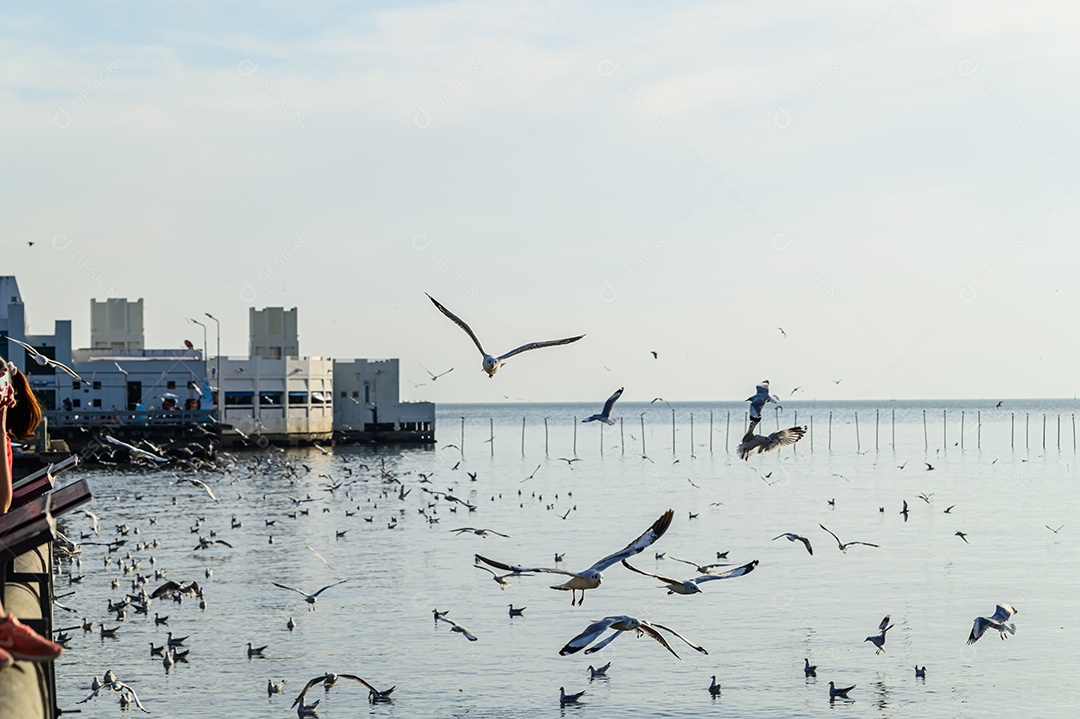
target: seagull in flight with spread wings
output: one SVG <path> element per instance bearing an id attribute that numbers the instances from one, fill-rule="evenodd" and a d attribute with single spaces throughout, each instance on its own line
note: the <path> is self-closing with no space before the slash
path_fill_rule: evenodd
<path id="1" fill-rule="evenodd" d="M 1016 630 L 1014 623 L 1007 623 L 1010 618 L 1019 611 L 1011 605 L 1004 605 L 998 604 L 992 617 L 977 617 L 974 621 L 973 627 L 966 644 L 972 644 L 980 638 L 989 629 L 995 629 L 999 631 L 1001 640 L 1006 639 L 1009 634 L 1015 634 Z"/>
<path id="2" fill-rule="evenodd" d="M 306 693 L 315 685 L 322 682 L 327 689 L 337 684 L 338 679 L 349 679 L 357 682 L 369 689 L 369 702 L 374 703 L 386 703 L 392 701 L 391 695 L 396 686 L 384 691 L 380 691 L 363 679 L 355 675 L 328 673 L 311 679 L 293 702 L 292 708 L 302 703 Z"/>
<path id="3" fill-rule="evenodd" d="M 625 559 L 621 562 L 624 567 L 634 572 L 657 579 L 664 583 L 668 590 L 668 594 L 676 594 L 688 595 L 702 592 L 700 584 L 709 581 L 739 577 L 749 573 L 755 569 L 759 562 L 755 559 L 749 563 L 720 574 L 711 574 L 707 573 L 690 580 L 681 580 L 643 571 L 632 566 Z"/>
<path id="4" fill-rule="evenodd" d="M 11 337 L 7 337 L 8 342 L 13 342 L 23 347 L 37 364 L 41 366 L 51 366 L 59 369 L 80 382 L 85 382 L 85 380 L 67 365 L 53 359 L 47 357 L 30 345 L 26 343 Z"/>
<path id="5" fill-rule="evenodd" d="M 573 572 L 557 568 L 527 567 L 504 564 L 476 554 L 476 559 L 498 569 L 518 574 L 531 573 L 553 573 L 567 576 L 570 578 L 562 584 L 550 587 L 557 590 L 571 591 L 572 605 L 582 604 L 585 590 L 598 588 L 603 580 L 603 570 L 624 559 L 629 558 L 639 553 L 659 539 L 669 529 L 674 513 L 670 508 L 662 515 L 639 537 L 622 549 L 598 561 L 590 567 L 580 572 Z M 581 600 L 576 602 L 576 594 L 581 591 Z"/>
<path id="6" fill-rule="evenodd" d="M 807 426 L 798 426 L 779 430 L 766 436 L 755 434 L 755 429 L 761 418 L 752 419 L 748 429 L 737 449 L 737 453 L 741 459 L 747 460 L 750 455 L 766 453 L 787 445 L 793 444 L 801 439 L 806 434 Z"/>
<path id="7" fill-rule="evenodd" d="M 304 596 L 305 600 L 309 605 L 309 610 L 314 610 L 317 599 L 321 593 L 330 588 L 348 581 L 348 579 L 344 579 L 323 587 L 314 593 L 310 594 L 302 590 L 284 585 L 276 582 L 272 582 L 275 586 L 296 592 Z"/>
<path id="8" fill-rule="evenodd" d="M 432 372 L 425 367 L 421 363 L 421 366 L 429 376 L 432 382 L 436 381 L 440 377 L 444 376 L 455 369 L 452 367 L 447 370 L 437 374 Z"/>
<path id="9" fill-rule="evenodd" d="M 841 542 L 835 533 L 830 530 L 823 525 L 819 524 L 822 529 L 834 537 L 838 544 L 838 546 L 841 551 L 846 553 L 849 547 L 855 545 L 861 545 L 875 547 L 879 547 L 879 545 L 858 541 L 854 541 L 845 543 Z"/>
<path id="10" fill-rule="evenodd" d="M 567 344 L 580 340 L 584 335 L 555 340 L 528 343 L 499 356 L 493 356 L 487 353 L 474 333 L 466 323 L 447 309 L 432 297 L 427 295 L 437 309 L 461 328 L 471 338 L 483 357 L 483 369 L 491 379 L 501 366 L 504 360 L 523 352 L 544 347 Z"/>
<path id="11" fill-rule="evenodd" d="M 586 655 L 597 652 L 623 633 L 633 631 L 639 635 L 645 634 L 656 640 L 677 658 L 680 658 L 658 629 L 668 632 L 703 654 L 709 654 L 704 648 L 691 642 L 675 631 L 665 626 L 625 615 L 607 617 L 591 624 L 580 634 L 569 641 L 558 653 L 562 656 L 578 652 L 600 637 L 607 629 L 614 629 L 614 633 L 585 651 Z"/>
<path id="12" fill-rule="evenodd" d="M 593 415 L 582 420 L 582 422 L 600 421 L 610 426 L 615 424 L 615 421 L 610 417 L 614 404 L 621 396 L 624 390 L 623 388 L 620 388 L 610 396 L 606 401 L 601 412 Z"/>
<path id="13" fill-rule="evenodd" d="M 803 536 L 793 533 L 784 533 L 773 538 L 773 541 L 782 538 L 786 538 L 792 542 L 799 541 L 803 543 L 810 555 L 813 555 L 812 547 L 809 539 Z"/>

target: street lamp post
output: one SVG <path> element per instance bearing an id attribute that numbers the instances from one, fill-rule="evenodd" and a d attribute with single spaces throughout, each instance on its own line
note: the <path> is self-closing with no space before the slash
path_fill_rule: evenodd
<path id="1" fill-rule="evenodd" d="M 221 372 L 220 330 L 220 321 L 208 312 L 203 313 L 216 323 L 216 370 L 218 389 L 217 416 L 219 422 L 223 420 L 224 414 L 224 402 L 223 379 Z"/>
<path id="2" fill-rule="evenodd" d="M 203 348 L 204 358 L 204 380 L 208 380 L 208 362 L 207 349 L 208 351 L 207 342 L 207 328 L 205 324 L 192 318 L 188 318 L 188 321 L 202 327 L 204 338 Z"/>

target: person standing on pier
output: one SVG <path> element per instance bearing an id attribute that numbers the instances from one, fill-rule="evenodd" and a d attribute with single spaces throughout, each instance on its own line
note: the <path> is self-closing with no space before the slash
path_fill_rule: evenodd
<path id="1" fill-rule="evenodd" d="M 4 514 L 9 510 L 12 497 L 13 469 L 13 455 L 11 439 L 26 440 L 34 436 L 42 417 L 41 409 L 24 374 L 20 372 L 11 364 L 0 358 L 0 429 L 4 436 L 6 460 L 0 467 L 0 514 Z"/>

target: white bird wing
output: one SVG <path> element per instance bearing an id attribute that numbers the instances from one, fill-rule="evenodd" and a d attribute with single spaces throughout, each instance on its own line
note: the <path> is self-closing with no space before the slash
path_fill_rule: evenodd
<path id="1" fill-rule="evenodd" d="M 742 576 L 751 572 L 757 567 L 759 560 L 753 560 L 753 561 L 720 574 L 708 574 L 700 576 L 691 581 L 699 585 L 705 582 L 713 580 L 733 578 Z"/>
<path id="2" fill-rule="evenodd" d="M 429 295 L 427 295 L 436 307 L 447 317 L 465 331 L 475 344 L 482 355 L 487 355 L 479 340 L 469 326 L 461 319 L 450 311 Z"/>
<path id="3" fill-rule="evenodd" d="M 616 392 L 611 395 L 606 401 L 603 407 L 601 414 L 604 417 L 609 417 L 615 403 L 621 396 L 625 388 L 619 388 Z"/>
<path id="4" fill-rule="evenodd" d="M 644 623 L 638 628 L 641 632 L 656 640 L 677 658 L 682 659 L 674 650 L 663 636 L 653 626 L 657 627 L 661 625 L 651 625 Z"/>
<path id="5" fill-rule="evenodd" d="M 339 674 L 338 677 L 341 678 L 353 680 L 358 682 L 376 694 L 387 695 L 391 693 L 396 687 L 396 686 L 384 692 L 381 692 L 365 680 L 355 675 L 347 674 Z"/>
<path id="6" fill-rule="evenodd" d="M 681 585 L 683 582 L 680 580 L 664 576 L 643 571 L 632 566 L 625 559 L 621 561 L 622 565 L 631 571 L 650 577 L 657 579 L 667 584 Z"/>
<path id="7" fill-rule="evenodd" d="M 194 486 L 207 492 L 209 496 L 213 501 L 217 502 L 218 500 L 209 486 L 200 480 L 194 479 L 185 480 Z"/>
<path id="8" fill-rule="evenodd" d="M 114 682 L 114 690 L 125 692 L 129 693 L 137 708 L 146 713 L 150 713 L 142 704 L 135 691 L 130 686 L 118 681 Z"/>
<path id="9" fill-rule="evenodd" d="M 807 430 L 807 426 L 797 426 L 777 431 L 771 434 L 766 437 L 767 442 L 759 448 L 759 453 L 765 453 L 771 451 L 780 447 L 789 445 L 798 441 L 803 437 Z"/>
<path id="10" fill-rule="evenodd" d="M 307 593 L 299 589 L 287 586 L 276 582 L 271 582 L 277 587 L 293 591 L 298 593 L 305 597 L 305 598 L 309 596 Z"/>
<path id="11" fill-rule="evenodd" d="M 995 613 L 990 618 L 995 621 L 1000 622 L 1005 622 L 1012 617 L 1016 611 L 1015 608 L 1010 605 L 1002 605 L 1000 604 L 996 606 Z"/>
<path id="12" fill-rule="evenodd" d="M 296 698 L 293 703 L 291 708 L 302 702 L 308 690 L 316 684 L 325 681 L 328 675 L 324 674 L 310 680 Z"/>
<path id="13" fill-rule="evenodd" d="M 829 530 L 823 525 L 819 524 L 819 528 L 820 527 L 832 536 L 836 540 L 839 547 L 843 548 L 843 543 L 839 539 L 837 535 L 830 530 Z"/>
<path id="14" fill-rule="evenodd" d="M 614 623 L 630 619 L 630 617 L 624 616 L 609 616 L 588 625 L 585 630 L 573 638 L 558 652 L 562 656 L 575 653 L 586 647 L 595 640 Z"/>
<path id="15" fill-rule="evenodd" d="M 994 627 L 999 625 L 998 623 L 985 617 L 977 617 L 974 621 L 972 630 L 967 641 L 967 644 L 972 644 L 980 638 L 988 628 Z"/>
<path id="16" fill-rule="evenodd" d="M 577 576 L 576 573 L 562 569 L 538 567 L 527 567 L 516 565 L 510 565 L 483 557 L 482 555 L 476 554 L 475 558 L 480 561 L 500 569 L 517 574 L 530 573 L 535 572 L 552 573 L 570 576 Z"/>
<path id="17" fill-rule="evenodd" d="M 96 536 L 99 532 L 99 519 L 97 515 L 92 512 L 84 509 L 77 510 L 82 513 L 91 519 L 93 523 L 93 530 Z"/>
<path id="18" fill-rule="evenodd" d="M 105 440 L 111 444 L 128 449 L 128 451 L 134 454 L 144 456 L 153 460 L 159 463 L 164 463 L 169 461 L 167 459 L 119 440 L 109 435 L 105 435 Z"/>
<path id="19" fill-rule="evenodd" d="M 523 352 L 544 347 L 560 345 L 572 343 L 581 339 L 586 335 L 582 335 L 573 337 L 561 339 L 528 343 L 499 356 L 497 359 L 501 361 Z"/>
<path id="20" fill-rule="evenodd" d="M 670 525 L 673 517 L 673 510 L 669 509 L 662 515 L 639 537 L 622 549 L 600 560 L 586 571 L 601 571 L 622 560 L 633 556 L 639 553 L 659 539 L 666 532 Z"/>
<path id="21" fill-rule="evenodd" d="M 708 654 L 707 650 L 700 646 L 690 641 L 674 630 L 661 624 L 653 623 L 646 624 L 643 624 L 643 628 L 649 626 L 669 632 L 692 648 L 701 653 Z"/>

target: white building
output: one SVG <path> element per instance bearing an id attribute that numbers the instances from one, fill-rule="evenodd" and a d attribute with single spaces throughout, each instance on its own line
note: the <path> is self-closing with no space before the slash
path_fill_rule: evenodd
<path id="1" fill-rule="evenodd" d="M 200 350 L 94 349 L 79 349 L 74 351 L 72 367 L 86 382 L 72 381 L 70 393 L 61 397 L 61 408 L 86 416 L 86 410 L 102 410 L 156 411 L 176 409 L 213 410 L 213 401 L 205 375 L 205 362 Z M 71 401 L 70 409 L 64 399 Z"/>
<path id="2" fill-rule="evenodd" d="M 400 373 L 398 359 L 372 360 L 334 360 L 334 429 L 342 436 L 349 439 L 381 441 L 433 441 L 435 416 L 434 404 L 429 402 L 401 402 L 399 398 Z"/>
<path id="3" fill-rule="evenodd" d="M 116 351 L 139 350 L 144 349 L 144 308 L 143 299 L 131 302 L 125 298 L 109 298 L 102 302 L 91 299 L 91 349 L 107 349 Z"/>
<path id="4" fill-rule="evenodd" d="M 61 405 L 62 397 L 70 395 L 72 381 L 69 375 L 50 366 L 42 366 L 27 357 L 29 353 L 15 342 L 8 342 L 8 337 L 22 341 L 34 347 L 40 354 L 66 364 L 72 361 L 71 320 L 55 320 L 52 334 L 30 334 L 28 330 L 28 318 L 16 278 L 12 276 L 0 276 L 0 356 L 14 363 L 27 377 L 43 409 L 48 410 Z"/>

